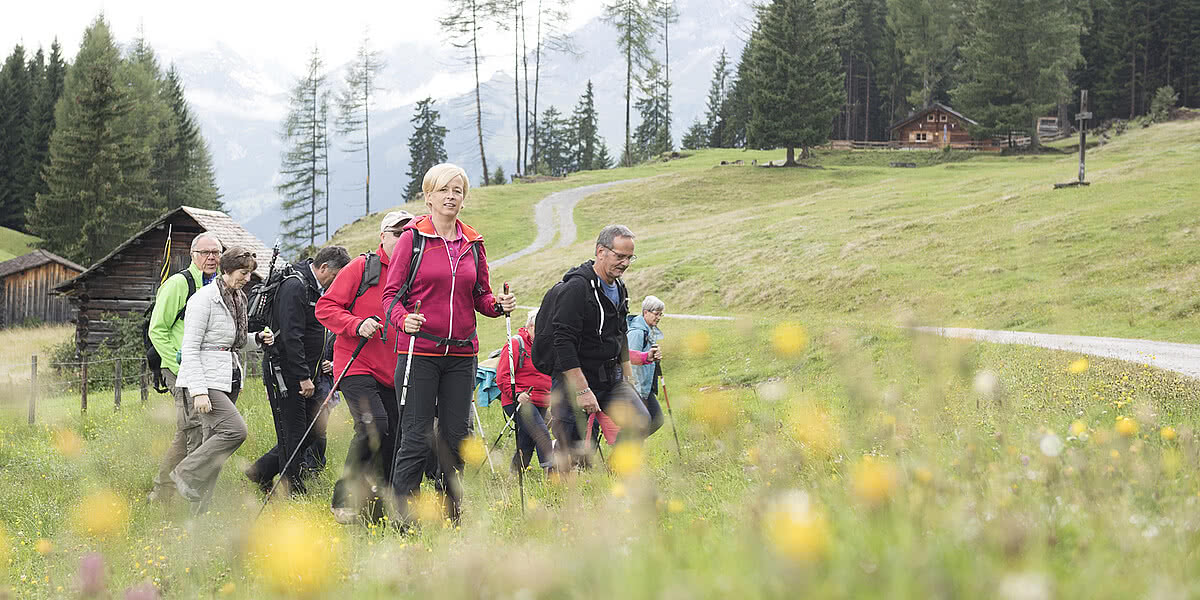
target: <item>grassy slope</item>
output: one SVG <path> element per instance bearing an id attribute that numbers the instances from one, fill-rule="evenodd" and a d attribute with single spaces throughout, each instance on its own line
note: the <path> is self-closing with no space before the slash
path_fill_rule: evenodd
<path id="1" fill-rule="evenodd" d="M 467 519 L 461 532 L 428 525 L 417 537 L 330 525 L 326 510 L 333 475 L 326 473 L 310 498 L 294 503 L 312 548 L 276 537 L 286 530 L 273 512 L 257 535 L 297 548 L 269 564 L 299 565 L 316 552 L 330 563 L 305 579 L 329 579 L 325 597 L 663 597 L 987 597 L 1006 587 L 1091 598 L 1200 593 L 1194 574 L 1194 500 L 1199 485 L 1198 384 L 1147 368 L 1095 359 L 1083 373 L 1069 373 L 1070 354 L 906 336 L 890 324 L 904 310 L 957 323 L 994 327 L 1036 308 L 1019 326 L 1169 336 L 1171 327 L 1192 327 L 1159 311 L 1145 315 L 1121 290 L 1146 292 L 1165 281 L 1190 292 L 1191 255 L 1185 247 L 1195 218 L 1184 207 L 1200 130 L 1172 125 L 1129 134 L 1096 154 L 1092 189 L 1049 193 L 1049 182 L 1070 178 L 1070 158 L 1008 159 L 986 157 L 913 171 L 868 167 L 791 170 L 713 169 L 714 161 L 746 154 L 710 152 L 668 166 L 675 174 L 634 190 L 614 190 L 582 205 L 579 220 L 584 237 L 617 214 L 639 232 L 638 261 L 628 275 L 633 294 L 659 293 L 671 309 L 746 313 L 732 324 L 664 320 L 669 389 L 685 452 L 679 458 L 665 429 L 649 441 L 643 475 L 620 481 L 598 470 L 558 486 L 531 472 L 527 488 L 533 507 L 521 518 L 512 477 L 469 473 Z M 166 399 L 154 398 L 151 410 L 112 412 L 103 393 L 93 395 L 91 416 L 80 421 L 75 396 L 44 400 L 39 428 L 23 426 L 19 409 L 0 423 L 0 513 L 10 540 L 8 578 L 16 596 L 57 597 L 71 588 L 78 556 L 91 549 L 105 553 L 115 588 L 151 579 L 170 597 L 271 597 L 272 568 L 257 564 L 247 550 L 256 496 L 237 472 L 273 442 L 270 413 L 254 382 L 239 402 L 252 434 L 222 474 L 217 512 L 195 523 L 141 501 L 173 424 Z M 516 213 L 552 189 L 547 185 L 500 203 L 502 190 L 482 190 L 470 211 L 499 254 L 526 245 L 533 234 Z M 565 252 L 549 250 L 498 271 L 531 300 L 564 268 L 589 254 L 586 240 Z M 98 540 L 74 511 L 88 492 L 110 488 L 133 507 L 124 529 Z M 789 335 L 776 327 L 788 308 L 805 324 L 812 343 L 797 355 L 776 352 Z M 338 408 L 331 426 L 330 460 L 339 464 L 349 433 L 347 412 Z M 971 383 L 981 369 L 997 374 L 996 396 L 979 396 Z M 1113 433 L 1116 414 L 1136 417 L 1143 435 L 1126 438 Z M 1059 457 L 1044 456 L 1039 447 L 1049 431 L 1067 444 Z M 502 320 L 480 323 L 485 347 L 503 337 Z M 489 437 L 497 434 L 502 420 L 495 407 L 482 410 Z M 83 454 L 74 458 L 66 430 L 83 436 Z M 1178 440 L 1161 442 L 1156 431 L 1165 424 L 1178 428 Z M 797 498 L 782 491 L 807 493 L 811 521 Z M 45 555 L 34 550 L 40 537 L 52 543 Z M 1067 433 L 1075 420 L 1087 431 L 1078 437 Z"/>
<path id="2" fill-rule="evenodd" d="M 27 253 L 34 249 L 33 244 L 38 238 L 18 231 L 2 227 L 0 227 L 0 261 L 4 261 Z"/>

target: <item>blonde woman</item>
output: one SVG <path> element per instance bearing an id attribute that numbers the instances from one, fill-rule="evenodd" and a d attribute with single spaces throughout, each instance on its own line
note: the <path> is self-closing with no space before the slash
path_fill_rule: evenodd
<path id="1" fill-rule="evenodd" d="M 422 187 L 429 214 L 412 219 L 403 229 L 397 243 L 381 299 L 391 325 L 397 332 L 394 343 L 399 352 L 395 375 L 397 396 L 403 395 L 406 366 L 411 365 L 405 405 L 401 409 L 399 446 L 394 458 L 392 488 L 403 512 L 407 513 L 407 502 L 419 488 L 429 451 L 434 417 L 438 418 L 439 433 L 435 453 L 444 476 L 449 477 L 444 486 L 450 496 L 449 516 L 457 521 L 461 489 L 459 476 L 463 463 L 459 448 L 467 433 L 479 345 L 476 336 L 476 312 L 493 318 L 515 309 L 515 297 L 510 294 L 493 294 L 482 236 L 458 218 L 468 196 L 469 180 L 462 168 L 451 164 L 438 164 L 424 175 Z M 418 266 L 410 279 L 413 252 L 415 247 L 423 248 Z M 414 311 L 419 300 L 422 312 Z"/>
<path id="2" fill-rule="evenodd" d="M 247 331 L 247 299 L 242 289 L 257 266 L 255 254 L 243 247 L 235 246 L 225 251 L 220 258 L 221 273 L 211 285 L 204 286 L 188 300 L 177 387 L 186 388 L 188 401 L 199 417 L 207 435 L 203 443 L 176 466 L 170 475 L 180 495 L 191 502 L 194 514 L 206 510 L 222 466 L 247 437 L 246 424 L 234 404 L 240 391 L 242 369 L 236 352 L 248 342 L 255 346 L 275 343 L 270 329 L 251 335 Z"/>

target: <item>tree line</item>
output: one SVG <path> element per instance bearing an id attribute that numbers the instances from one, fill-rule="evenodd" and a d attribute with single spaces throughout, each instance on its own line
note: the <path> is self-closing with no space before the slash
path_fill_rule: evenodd
<path id="1" fill-rule="evenodd" d="M 222 210 L 209 150 L 184 96 L 183 82 L 173 65 L 164 71 L 143 37 L 122 52 L 103 18 L 97 18 L 86 30 L 74 63 L 67 64 L 56 40 L 47 55 L 41 47 L 31 55 L 18 43 L 0 70 L 0 224 L 38 236 L 44 248 L 84 265 L 93 263 L 165 211 L 182 205 Z"/>
<path id="2" fill-rule="evenodd" d="M 1036 118 L 1054 114 L 1067 121 L 1078 109 L 1078 89 L 1091 89 L 1090 108 L 1098 119 L 1131 118 L 1149 113 L 1154 93 L 1162 87 L 1178 95 L 1184 106 L 1196 104 L 1200 90 L 1200 0 L 823 0 L 773 0 L 760 6 L 736 66 L 725 49 L 717 58 L 704 114 L 693 121 L 681 140 L 683 147 L 772 147 L 787 139 L 799 148 L 831 139 L 888 140 L 890 126 L 916 110 L 941 101 L 980 122 L 972 134 L 984 138 L 1019 130 L 1037 137 Z"/>

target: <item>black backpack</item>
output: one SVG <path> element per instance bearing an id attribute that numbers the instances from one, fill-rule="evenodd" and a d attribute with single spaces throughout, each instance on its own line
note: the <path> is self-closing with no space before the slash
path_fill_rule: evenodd
<path id="1" fill-rule="evenodd" d="M 272 313 L 274 301 L 279 287 L 286 279 L 295 278 L 304 283 L 303 277 L 291 264 L 285 263 L 281 268 L 271 268 L 267 279 L 256 284 L 250 288 L 247 294 L 248 318 L 248 331 L 254 332 L 261 331 L 268 326 Z"/>
<path id="2" fill-rule="evenodd" d="M 149 369 L 152 375 L 154 389 L 160 393 L 167 393 L 169 390 L 161 373 L 162 359 L 149 337 L 149 331 L 151 318 L 157 299 L 157 295 L 143 313 L 142 333 L 145 355 Z M 171 324 L 172 329 L 178 321 L 184 318 L 186 309 L 186 302 L 197 290 L 196 282 L 187 268 L 172 275 L 182 275 L 188 284 L 188 291 L 184 306 L 179 310 Z"/>
<path id="3" fill-rule="evenodd" d="M 352 312 L 358 298 L 364 294 L 369 288 L 378 284 L 380 280 L 382 268 L 382 263 L 380 257 L 374 251 L 360 255 L 365 257 L 362 276 L 360 283 L 354 298 L 347 309 Z"/>
<path id="4" fill-rule="evenodd" d="M 560 281 L 549 289 L 543 297 L 537 314 L 535 318 L 535 333 L 532 351 L 532 359 L 534 367 L 541 373 L 553 376 L 555 368 L 554 331 L 552 319 L 557 299 L 565 282 Z"/>

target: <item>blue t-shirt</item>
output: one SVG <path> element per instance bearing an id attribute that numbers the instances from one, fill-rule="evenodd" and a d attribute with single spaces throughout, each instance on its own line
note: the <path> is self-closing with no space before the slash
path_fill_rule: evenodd
<path id="1" fill-rule="evenodd" d="M 612 303 L 615 308 L 619 302 L 619 296 L 618 287 L 615 281 L 610 285 L 606 283 L 603 279 L 599 279 L 600 285 L 605 295 Z"/>

